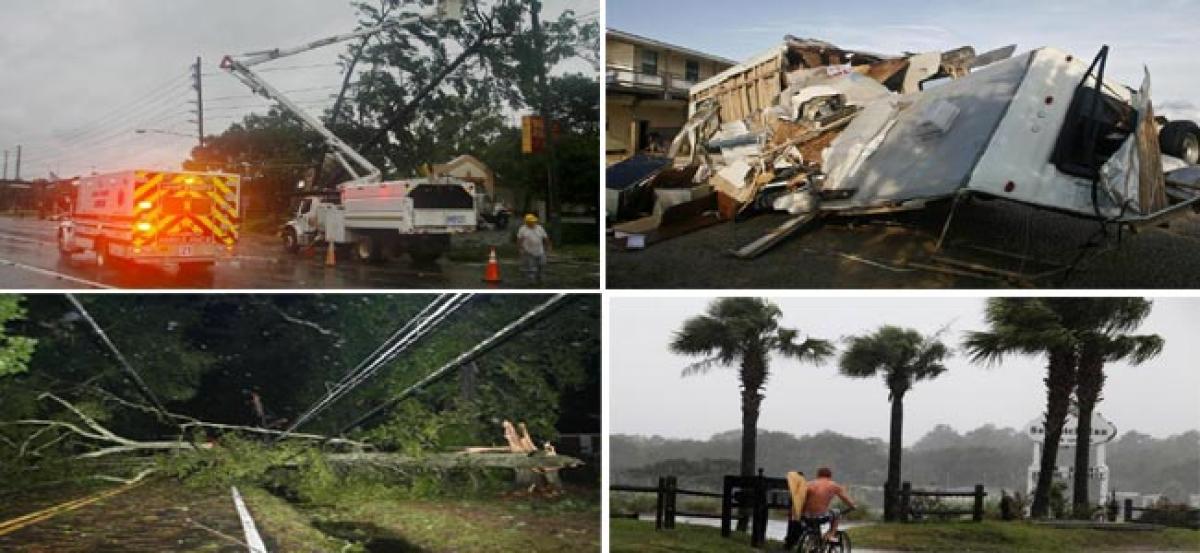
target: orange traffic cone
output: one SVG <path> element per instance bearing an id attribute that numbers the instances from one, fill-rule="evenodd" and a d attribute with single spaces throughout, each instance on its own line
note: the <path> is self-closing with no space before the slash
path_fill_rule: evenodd
<path id="1" fill-rule="evenodd" d="M 495 247 L 491 247 L 488 261 L 485 270 L 483 281 L 487 283 L 497 284 L 501 282 L 500 271 L 496 253 Z"/>
<path id="2" fill-rule="evenodd" d="M 329 240 L 328 244 L 325 259 L 325 266 L 330 267 L 334 267 L 336 262 L 335 257 L 335 246 L 333 242 Z"/>

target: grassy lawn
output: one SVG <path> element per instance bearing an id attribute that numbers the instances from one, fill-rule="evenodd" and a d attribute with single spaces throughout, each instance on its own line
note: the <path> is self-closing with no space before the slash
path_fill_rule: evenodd
<path id="1" fill-rule="evenodd" d="M 610 552 L 695 552 L 699 553 L 714 552 L 752 552 L 760 550 L 749 547 L 749 535 L 736 533 L 730 538 L 723 538 L 718 528 L 681 524 L 677 524 L 674 530 L 655 531 L 653 521 L 640 521 L 624 519 L 612 519 L 610 523 Z M 767 550 L 778 549 L 782 545 L 777 542 L 771 542 Z"/>
<path id="2" fill-rule="evenodd" d="M 849 531 L 854 547 L 873 548 L 896 551 L 955 551 L 988 553 L 994 552 L 1127 551 L 1200 551 L 1200 532 L 1183 529 L 1169 529 L 1158 531 L 1131 531 L 1084 529 L 1063 529 L 1026 523 L 987 521 L 979 523 L 961 522 L 906 524 L 879 524 L 855 528 Z"/>
<path id="3" fill-rule="evenodd" d="M 600 551 L 600 510 L 595 498 L 570 497 L 556 501 L 498 496 L 494 499 L 389 500 L 371 499 L 353 503 L 299 509 L 261 490 L 245 493 L 263 532 L 274 540 L 278 550 L 299 552 L 340 551 L 348 544 L 347 552 L 402 551 L 452 552 L 457 551 Z"/>

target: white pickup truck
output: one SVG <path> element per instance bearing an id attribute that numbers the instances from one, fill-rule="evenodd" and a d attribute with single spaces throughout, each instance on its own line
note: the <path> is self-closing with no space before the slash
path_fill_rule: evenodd
<path id="1" fill-rule="evenodd" d="M 352 246 L 355 257 L 363 262 L 372 262 L 407 252 L 415 261 L 430 262 L 437 259 L 449 248 L 451 235 L 475 231 L 477 226 L 474 184 L 440 176 L 435 179 L 400 180 L 360 185 L 346 184 L 337 197 L 306 196 L 299 202 L 293 218 L 281 229 L 285 249 L 295 253 L 303 247 L 332 243 Z"/>

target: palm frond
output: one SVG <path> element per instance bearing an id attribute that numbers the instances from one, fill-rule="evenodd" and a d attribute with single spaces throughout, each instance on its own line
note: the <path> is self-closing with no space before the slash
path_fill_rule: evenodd
<path id="1" fill-rule="evenodd" d="M 703 360 L 692 363 L 683 368 L 680 376 L 687 377 L 696 375 L 705 374 L 715 367 L 724 364 L 719 357 L 710 357 Z"/>

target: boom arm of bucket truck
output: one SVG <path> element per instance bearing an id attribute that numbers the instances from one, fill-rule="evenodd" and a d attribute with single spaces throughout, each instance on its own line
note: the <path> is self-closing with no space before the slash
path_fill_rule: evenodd
<path id="1" fill-rule="evenodd" d="M 373 35 L 391 27 L 400 26 L 427 18 L 438 20 L 458 19 L 462 11 L 462 0 L 436 0 L 431 10 L 427 9 L 422 12 L 404 14 L 375 26 L 329 37 L 292 48 L 257 51 L 234 56 L 224 56 L 220 66 L 257 94 L 279 103 L 320 134 L 333 150 L 335 158 L 352 177 L 350 184 L 378 184 L 381 180 L 381 171 L 366 158 L 339 138 L 318 119 L 258 75 L 250 68 L 262 63 L 295 55 L 340 42 Z"/>

